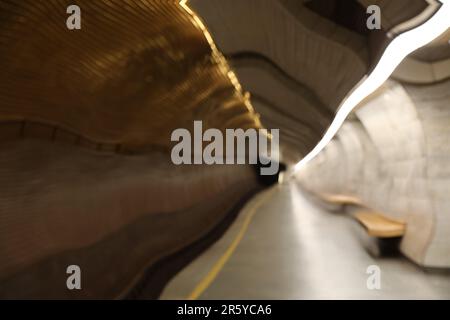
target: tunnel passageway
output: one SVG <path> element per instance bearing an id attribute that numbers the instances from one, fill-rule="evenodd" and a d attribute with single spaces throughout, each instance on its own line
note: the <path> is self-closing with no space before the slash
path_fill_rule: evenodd
<path id="1" fill-rule="evenodd" d="M 431 273 L 418 267 L 402 257 L 373 257 L 365 250 L 358 239 L 357 232 L 358 225 L 343 211 L 328 210 L 317 201 L 302 191 L 294 181 L 274 187 L 256 196 L 241 212 L 239 217 L 221 240 L 216 243 L 175 277 L 167 286 L 161 297 L 163 299 L 178 299 L 193 298 L 196 293 L 200 299 L 406 299 L 435 299 L 450 298 L 450 276 L 449 272 Z M 366 284 L 368 277 L 367 268 L 372 265 L 380 266 L 381 273 L 381 290 L 369 290 Z M 232 243 L 238 236 L 250 214 L 254 214 L 249 226 L 233 254 L 225 262 L 223 259 Z M 220 272 L 206 288 L 199 289 L 211 275 L 213 269 Z"/>
<path id="2" fill-rule="evenodd" d="M 75 6 L 71 0 L 0 0 L 0 203 L 0 299 L 307 299 L 450 298 L 450 19 L 450 1 L 426 0 L 78 0 Z M 372 256 L 363 246 L 385 241 L 398 245 L 396 256 Z M 381 289 L 371 290 L 367 283 L 373 265 L 381 271 Z M 366 211 L 358 215 L 353 206 L 324 203 L 321 199 L 351 199 Z M 361 221 L 362 217 L 392 232 L 376 233 Z M 80 28 L 69 29 L 67 20 L 79 20 Z M 377 16 L 377 28 L 368 27 Z M 74 6 L 80 13 L 69 14 Z"/>

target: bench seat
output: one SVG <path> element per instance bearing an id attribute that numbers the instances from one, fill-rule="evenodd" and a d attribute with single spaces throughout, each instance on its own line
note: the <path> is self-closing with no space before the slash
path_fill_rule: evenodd
<path id="1" fill-rule="evenodd" d="M 361 201 L 357 198 L 352 196 L 345 195 L 325 194 L 321 194 L 320 197 L 325 201 L 333 204 L 342 205 L 359 205 L 359 206 L 363 205 Z"/>
<path id="2" fill-rule="evenodd" d="M 367 232 L 369 236 L 380 238 L 389 238 L 400 237 L 404 235 L 406 230 L 406 223 L 402 221 L 390 218 L 380 213 L 373 212 L 367 211 L 359 211 L 354 214 L 354 218 L 364 227 Z"/>

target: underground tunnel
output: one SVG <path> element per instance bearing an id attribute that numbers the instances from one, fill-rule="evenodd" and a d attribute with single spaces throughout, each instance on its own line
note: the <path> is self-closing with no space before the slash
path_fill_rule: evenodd
<path id="1" fill-rule="evenodd" d="M 450 299 L 450 1 L 429 0 L 94 0 L 0 0 L 0 299 L 256 299 Z"/>

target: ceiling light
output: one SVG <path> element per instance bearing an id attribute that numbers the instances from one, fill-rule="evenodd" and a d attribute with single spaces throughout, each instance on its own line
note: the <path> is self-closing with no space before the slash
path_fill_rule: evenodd
<path id="1" fill-rule="evenodd" d="M 332 123 L 322 138 L 312 151 L 308 154 L 299 162 L 294 166 L 294 171 L 298 170 L 318 155 L 334 137 L 344 122 L 347 117 L 358 104 L 375 91 L 389 78 L 394 71 L 405 58 L 414 51 L 434 40 L 446 31 L 450 26 L 450 1 L 441 0 L 442 4 L 435 14 L 427 21 L 421 25 L 394 38 L 386 49 L 378 63 L 370 75 L 364 78 L 344 100 L 341 104 Z"/>

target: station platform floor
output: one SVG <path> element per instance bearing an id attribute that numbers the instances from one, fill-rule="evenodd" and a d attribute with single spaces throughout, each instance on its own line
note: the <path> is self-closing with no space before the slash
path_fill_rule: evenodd
<path id="1" fill-rule="evenodd" d="M 355 233 L 355 222 L 343 212 L 328 210 L 305 194 L 295 182 L 288 182 L 274 187 L 259 194 L 246 204 L 239 216 L 223 237 L 173 278 L 166 287 L 159 299 L 450 299 L 450 271 L 431 271 L 420 268 L 402 256 L 376 258 L 370 255 L 364 248 Z M 380 289 L 369 289 L 367 285 L 368 276 L 367 269 L 374 264 L 380 268 Z"/>

